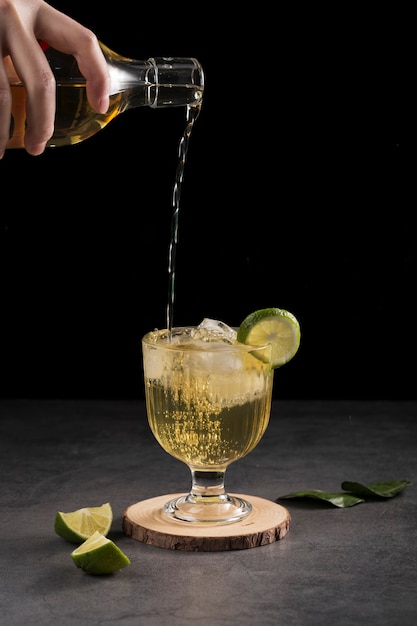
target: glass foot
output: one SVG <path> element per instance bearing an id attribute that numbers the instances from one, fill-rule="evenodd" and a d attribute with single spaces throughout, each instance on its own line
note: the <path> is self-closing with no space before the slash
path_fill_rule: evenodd
<path id="1" fill-rule="evenodd" d="M 196 496 L 188 493 L 188 495 L 180 496 L 170 501 L 165 504 L 163 510 L 166 515 L 173 519 L 186 522 L 216 524 L 227 524 L 239 521 L 247 516 L 252 510 L 252 505 L 247 501 L 238 497 L 225 494 L 218 496 Z"/>

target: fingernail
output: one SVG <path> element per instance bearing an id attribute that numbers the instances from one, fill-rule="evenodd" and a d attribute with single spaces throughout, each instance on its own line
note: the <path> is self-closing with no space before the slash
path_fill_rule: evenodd
<path id="1" fill-rule="evenodd" d="M 99 103 L 99 112 L 103 114 L 107 112 L 109 107 L 109 97 L 107 96 L 100 98 Z"/>

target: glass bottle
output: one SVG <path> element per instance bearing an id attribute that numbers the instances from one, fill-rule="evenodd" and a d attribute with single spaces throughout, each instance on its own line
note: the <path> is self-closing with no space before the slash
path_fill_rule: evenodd
<path id="1" fill-rule="evenodd" d="M 102 50 L 107 62 L 111 79 L 109 110 L 104 114 L 96 113 L 89 105 L 86 94 L 86 81 L 80 72 L 75 57 L 44 46 L 44 50 L 56 79 L 56 104 L 55 131 L 47 146 L 54 147 L 76 144 L 87 139 L 102 129 L 118 115 L 131 108 L 146 106 L 154 108 L 169 107 L 196 107 L 201 106 L 204 88 L 204 74 L 200 64 L 195 58 L 167 57 L 150 58 L 144 61 L 127 58 L 116 53 L 100 42 Z M 9 141 L 6 148 L 24 148 L 25 106 L 26 93 L 23 84 L 19 81 L 10 81 L 12 96 L 12 111 Z"/>

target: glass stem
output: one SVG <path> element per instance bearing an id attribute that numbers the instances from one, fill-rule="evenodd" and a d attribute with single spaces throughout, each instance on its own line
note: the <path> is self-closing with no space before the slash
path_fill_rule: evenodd
<path id="1" fill-rule="evenodd" d="M 192 480 L 192 484 L 190 496 L 197 499 L 202 498 L 210 498 L 227 499 L 228 497 L 225 490 L 224 479 L 225 481 L 225 471 L 205 471 L 191 470 Z"/>

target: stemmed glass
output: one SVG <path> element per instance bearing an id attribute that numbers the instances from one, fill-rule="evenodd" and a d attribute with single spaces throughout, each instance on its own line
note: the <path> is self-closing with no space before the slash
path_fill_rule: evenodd
<path id="1" fill-rule="evenodd" d="M 206 320 L 197 327 L 180 327 L 170 330 L 148 332 L 142 339 L 146 405 L 149 424 L 156 439 L 166 452 L 185 463 L 191 471 L 191 488 L 189 492 L 166 502 L 163 508 L 164 514 L 172 519 L 195 523 L 227 524 L 241 520 L 251 512 L 252 507 L 248 499 L 228 494 L 225 488 L 225 473 L 229 465 L 252 451 L 261 439 L 269 423 L 273 383 L 273 372 L 269 358 L 270 345 L 255 347 L 236 342 L 236 331 L 221 322 Z"/>

